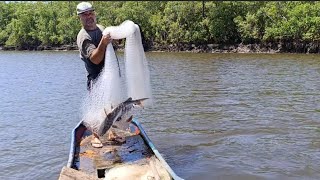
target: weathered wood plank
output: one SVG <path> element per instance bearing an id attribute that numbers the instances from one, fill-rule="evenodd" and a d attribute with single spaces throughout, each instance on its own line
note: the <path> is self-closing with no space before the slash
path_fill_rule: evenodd
<path id="1" fill-rule="evenodd" d="M 75 170 L 76 169 L 69 168 L 65 166 L 64 166 L 61 171 L 59 178 L 59 180 L 98 180 L 98 178 L 87 174 L 83 172 Z"/>

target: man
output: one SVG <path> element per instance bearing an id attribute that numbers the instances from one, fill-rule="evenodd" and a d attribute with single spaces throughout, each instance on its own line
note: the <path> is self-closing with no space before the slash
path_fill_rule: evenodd
<path id="1" fill-rule="evenodd" d="M 86 2 L 82 2 L 77 5 L 77 13 L 82 24 L 82 28 L 79 32 L 77 36 L 77 43 L 80 53 L 80 58 L 84 61 L 86 69 L 88 73 L 87 80 L 87 89 L 90 91 L 94 82 L 99 75 L 104 66 L 105 53 L 107 45 L 112 41 L 109 34 L 107 35 L 102 35 L 104 27 L 98 24 L 97 25 L 95 12 L 93 7 L 90 3 Z M 97 134 L 93 133 L 94 137 L 91 143 L 93 147 L 102 147 L 102 144 Z"/>
<path id="2" fill-rule="evenodd" d="M 98 76 L 104 66 L 105 51 L 108 44 L 112 41 L 109 34 L 104 36 L 102 34 L 104 27 L 98 24 L 97 25 L 94 9 L 90 3 L 86 2 L 82 2 L 77 5 L 77 13 L 80 19 L 82 26 L 82 28 L 78 34 L 77 39 L 77 43 L 80 53 L 80 58 L 85 62 L 85 66 L 88 73 L 87 89 L 90 90 L 94 81 Z"/>

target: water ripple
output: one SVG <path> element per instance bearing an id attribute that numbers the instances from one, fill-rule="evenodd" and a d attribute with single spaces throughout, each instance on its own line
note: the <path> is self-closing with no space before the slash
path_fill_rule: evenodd
<path id="1" fill-rule="evenodd" d="M 147 108 L 137 116 L 153 142 L 178 175 L 186 179 L 320 179 L 320 144 L 319 135 L 320 103 L 319 89 L 320 61 L 318 56 L 287 54 L 280 55 L 250 54 L 201 54 L 179 53 L 147 53 L 151 72 L 151 81 L 155 105 L 151 108 Z M 2 67 L 6 71 L 0 71 L 0 157 L 0 179 L 57 179 L 61 169 L 67 162 L 70 143 L 71 131 L 79 121 L 79 113 L 82 100 L 86 92 L 86 73 L 83 62 L 78 59 L 78 52 L 2 52 L 0 56 Z M 122 60 L 122 54 L 118 57 Z"/>

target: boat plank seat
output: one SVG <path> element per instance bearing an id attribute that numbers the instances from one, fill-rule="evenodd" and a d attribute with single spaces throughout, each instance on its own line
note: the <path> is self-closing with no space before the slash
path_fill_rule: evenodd
<path id="1" fill-rule="evenodd" d="M 59 180 L 98 180 L 98 178 L 94 176 L 86 174 L 86 173 L 79 171 L 76 170 L 72 168 L 67 168 L 69 167 L 64 166 L 61 171 L 61 172 L 59 176 Z"/>

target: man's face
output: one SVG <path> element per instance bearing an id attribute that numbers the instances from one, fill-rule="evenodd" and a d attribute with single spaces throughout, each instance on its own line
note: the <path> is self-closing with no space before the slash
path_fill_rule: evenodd
<path id="1" fill-rule="evenodd" d="M 93 11 L 86 11 L 86 12 L 79 14 L 80 19 L 82 24 L 84 28 L 85 29 L 90 30 L 94 30 L 96 27 L 96 19 L 95 12 Z"/>

